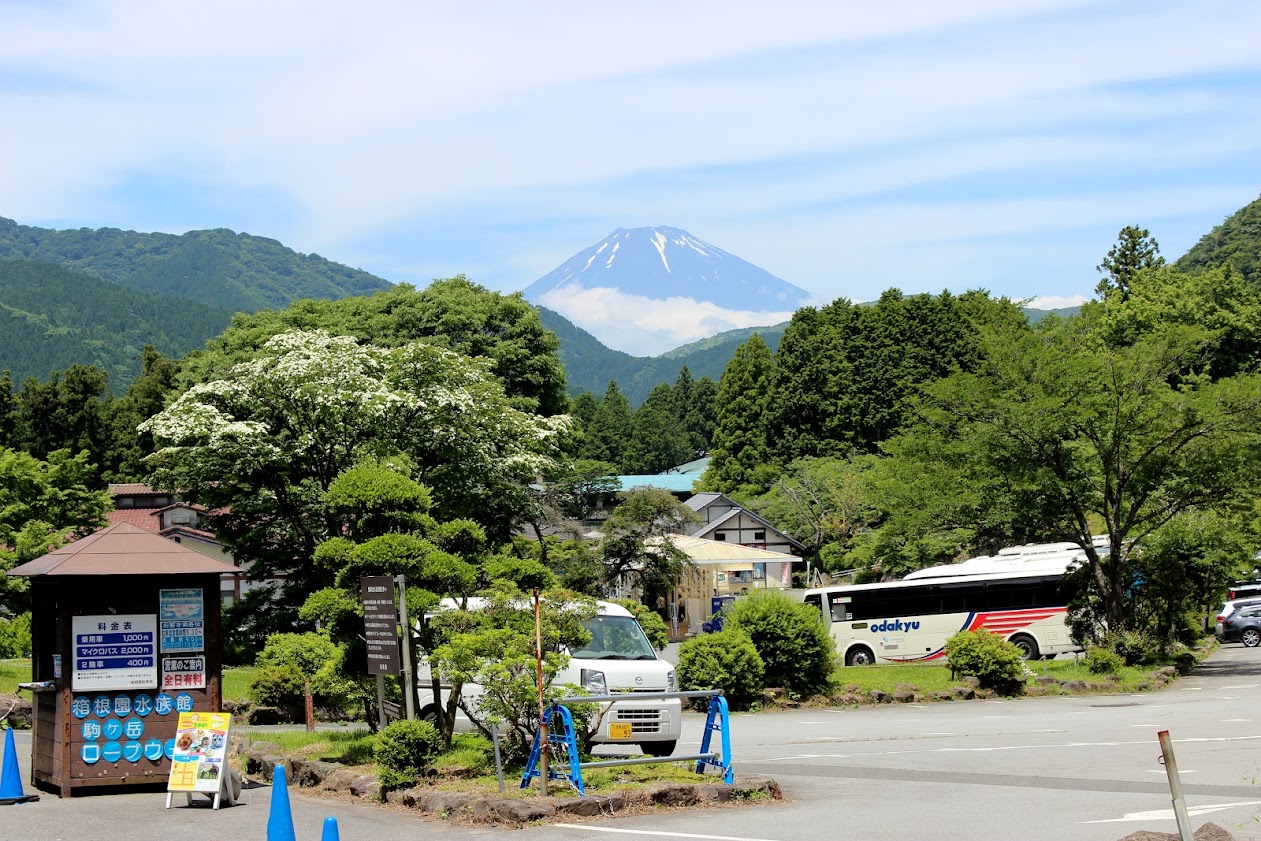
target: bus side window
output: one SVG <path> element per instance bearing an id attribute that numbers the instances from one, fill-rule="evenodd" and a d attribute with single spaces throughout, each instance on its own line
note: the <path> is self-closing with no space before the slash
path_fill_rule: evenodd
<path id="1" fill-rule="evenodd" d="M 812 594 L 805 597 L 803 601 L 816 609 L 820 614 L 820 616 L 825 616 L 822 609 L 822 598 L 821 594 Z"/>

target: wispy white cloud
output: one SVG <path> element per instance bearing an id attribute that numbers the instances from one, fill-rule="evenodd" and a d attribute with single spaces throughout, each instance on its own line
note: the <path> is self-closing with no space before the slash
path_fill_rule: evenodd
<path id="1" fill-rule="evenodd" d="M 984 284 L 1006 294 L 1089 294 L 1095 262 L 1119 227 L 1136 221 L 1183 245 L 1261 190 L 1261 50 L 1261 6 L 1247 2 L 1052 2 L 783 2 L 772 10 L 753 0 L 636 4 L 634 10 L 585 2 L 424 4 L 307 2 L 186 4 L 121 0 L 113 3 L 0 4 L 0 109 L 10 130 L 0 133 L 0 213 L 26 223 L 178 230 L 201 226 L 246 229 L 400 280 L 418 282 L 463 271 L 496 288 L 521 288 L 615 226 L 677 224 L 826 298 L 872 297 L 889 284 L 935 291 Z"/>
<path id="2" fill-rule="evenodd" d="M 658 300 L 624 293 L 616 289 L 598 287 L 586 289 L 573 284 L 560 287 L 542 296 L 541 304 L 580 325 L 608 347 L 639 356 L 656 355 L 685 344 L 732 329 L 779 324 L 791 318 L 792 312 L 752 312 L 727 309 L 717 304 L 680 297 Z"/>

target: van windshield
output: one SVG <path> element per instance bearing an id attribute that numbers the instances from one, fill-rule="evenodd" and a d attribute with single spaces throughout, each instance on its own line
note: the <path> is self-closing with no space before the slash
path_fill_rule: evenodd
<path id="1" fill-rule="evenodd" d="M 571 650 L 571 656 L 584 659 L 634 660 L 646 659 L 654 660 L 656 657 L 650 644 L 638 623 L 632 617 L 606 616 L 597 616 L 586 623 L 592 637 L 591 641 L 584 646 Z"/>

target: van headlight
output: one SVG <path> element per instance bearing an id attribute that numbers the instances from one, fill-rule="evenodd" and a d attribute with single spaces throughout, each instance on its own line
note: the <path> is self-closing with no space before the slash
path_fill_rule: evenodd
<path id="1" fill-rule="evenodd" d="M 676 686 L 675 670 L 670 670 L 667 674 L 667 692 L 673 692 L 677 691 Z"/>
<path id="2" fill-rule="evenodd" d="M 580 673 L 580 684 L 584 690 L 594 695 L 607 695 L 608 693 L 606 677 L 603 671 L 591 669 L 582 669 Z"/>

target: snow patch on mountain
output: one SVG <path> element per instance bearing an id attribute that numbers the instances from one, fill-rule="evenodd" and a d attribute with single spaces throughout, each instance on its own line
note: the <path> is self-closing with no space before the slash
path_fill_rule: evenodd
<path id="1" fill-rule="evenodd" d="M 522 292 L 528 301 L 553 309 L 613 348 L 640 355 L 654 355 L 725 330 L 775 324 L 788 319 L 797 308 L 814 302 L 808 292 L 679 228 L 660 226 L 617 230 L 532 283 Z"/>

